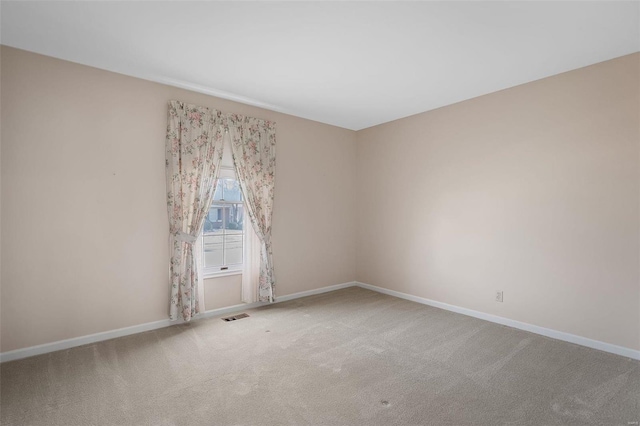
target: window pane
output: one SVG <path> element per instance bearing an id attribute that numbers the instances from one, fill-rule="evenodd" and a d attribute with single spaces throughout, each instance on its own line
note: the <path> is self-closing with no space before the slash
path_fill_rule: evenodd
<path id="1" fill-rule="evenodd" d="M 243 264 L 243 244 L 244 210 L 240 186 L 237 180 L 229 178 L 220 178 L 217 182 L 214 194 L 214 201 L 205 219 L 203 230 L 204 267 L 218 269 L 225 266 Z"/>
<path id="2" fill-rule="evenodd" d="M 224 200 L 228 202 L 242 201 L 241 191 L 238 180 L 228 179 L 224 179 L 222 185 L 223 189 L 223 193 L 222 195 Z"/>
<path id="3" fill-rule="evenodd" d="M 224 237 L 225 239 L 225 265 L 241 264 L 243 260 L 243 235 L 237 230 L 235 234 L 229 233 L 235 231 L 228 231 Z"/>
<path id="4" fill-rule="evenodd" d="M 219 233 L 209 234 L 205 233 L 203 238 L 204 262 L 204 267 L 218 267 L 223 265 L 223 236 Z"/>
<path id="5" fill-rule="evenodd" d="M 239 203 L 234 203 L 226 205 L 225 215 L 225 229 L 227 234 L 234 233 L 229 231 L 237 231 L 242 232 L 243 226 L 243 218 L 244 216 L 243 205 Z"/>
<path id="6" fill-rule="evenodd" d="M 205 234 L 217 231 L 223 229 L 223 220 L 225 205 L 213 204 L 211 205 L 208 215 L 205 218 L 205 222 L 203 227 L 203 231 Z"/>

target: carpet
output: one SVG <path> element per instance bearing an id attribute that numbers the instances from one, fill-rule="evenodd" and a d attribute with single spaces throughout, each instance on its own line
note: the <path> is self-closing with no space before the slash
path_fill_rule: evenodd
<path id="1" fill-rule="evenodd" d="M 640 421 L 640 362 L 363 289 L 355 287 L 248 310 L 250 317 L 230 322 L 212 318 L 11 362 L 0 365 L 0 423 L 5 426 L 32 425 L 360 425 L 625 425 Z"/>

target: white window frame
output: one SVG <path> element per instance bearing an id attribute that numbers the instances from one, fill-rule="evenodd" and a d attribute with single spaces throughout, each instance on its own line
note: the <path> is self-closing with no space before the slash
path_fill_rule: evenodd
<path id="1" fill-rule="evenodd" d="M 202 249 L 201 258 L 203 274 L 203 278 L 221 277 L 241 274 L 243 269 L 245 258 L 244 247 L 245 249 L 245 230 L 244 228 L 246 216 L 246 208 L 244 198 L 241 202 L 237 201 L 214 200 L 211 205 L 225 205 L 242 204 L 243 208 L 243 225 L 242 236 L 243 262 L 238 264 L 230 265 L 224 265 L 213 267 L 205 267 L 205 260 L 204 239 L 205 235 L 204 228 L 200 235 L 200 244 Z M 218 180 L 223 179 L 232 179 L 237 180 L 233 168 L 221 167 L 221 171 Z M 224 260 L 224 249 L 225 239 L 223 236 L 223 262 Z M 225 216 L 223 213 L 223 228 L 225 225 Z"/>

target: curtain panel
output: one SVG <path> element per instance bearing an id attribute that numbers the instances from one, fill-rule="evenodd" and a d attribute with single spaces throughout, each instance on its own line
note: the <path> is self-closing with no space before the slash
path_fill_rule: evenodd
<path id="1" fill-rule="evenodd" d="M 174 320 L 180 317 L 187 322 L 200 311 L 199 297 L 200 279 L 198 270 L 199 260 L 196 254 L 196 243 L 213 200 L 215 186 L 224 149 L 224 135 L 229 134 L 235 172 L 245 201 L 245 210 L 250 220 L 254 232 L 248 232 L 253 238 L 248 247 L 243 274 L 243 300 L 248 302 L 256 299 L 265 302 L 275 302 L 275 276 L 272 257 L 271 230 L 275 180 L 275 163 L 276 127 L 274 122 L 235 114 L 224 114 L 219 111 L 172 100 L 169 104 L 166 150 L 167 203 L 169 218 L 170 242 L 170 277 L 171 285 L 170 318 Z"/>
<path id="2" fill-rule="evenodd" d="M 231 143 L 234 165 L 243 195 L 247 212 L 254 230 L 260 241 L 260 268 L 258 276 L 257 291 L 258 301 L 269 302 L 275 302 L 275 276 L 272 255 L 271 231 L 275 181 L 275 166 L 276 126 L 274 122 L 235 114 L 229 114 L 227 123 L 231 139 Z"/>
<path id="3" fill-rule="evenodd" d="M 170 317 L 173 321 L 181 317 L 187 322 L 200 311 L 198 292 L 199 275 L 198 270 L 198 260 L 195 254 L 195 246 L 213 198 L 217 172 L 222 156 L 224 116 L 218 111 L 174 101 L 169 104 L 166 144 L 166 169 L 167 201 L 170 236 L 170 280 L 171 284 Z"/>

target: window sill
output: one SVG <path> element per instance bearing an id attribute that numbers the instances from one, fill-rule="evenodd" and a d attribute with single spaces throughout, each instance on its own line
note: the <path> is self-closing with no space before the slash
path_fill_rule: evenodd
<path id="1" fill-rule="evenodd" d="M 208 279 L 217 278 L 236 275 L 240 275 L 242 274 L 242 270 L 227 270 L 229 271 L 208 272 L 204 272 L 203 275 L 203 279 Z"/>

